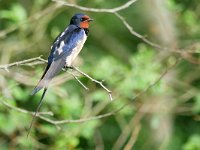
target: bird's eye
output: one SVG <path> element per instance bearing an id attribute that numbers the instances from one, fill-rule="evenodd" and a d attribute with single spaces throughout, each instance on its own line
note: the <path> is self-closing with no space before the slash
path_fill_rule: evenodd
<path id="1" fill-rule="evenodd" d="M 81 22 L 86 21 L 88 19 L 86 18 L 81 18 Z"/>

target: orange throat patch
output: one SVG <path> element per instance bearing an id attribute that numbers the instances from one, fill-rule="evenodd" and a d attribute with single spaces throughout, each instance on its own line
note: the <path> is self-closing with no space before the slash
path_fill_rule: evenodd
<path id="1" fill-rule="evenodd" d="M 89 28 L 89 22 L 87 21 L 83 21 L 85 22 L 81 22 L 80 25 L 81 28 L 87 28 L 85 29 Z"/>

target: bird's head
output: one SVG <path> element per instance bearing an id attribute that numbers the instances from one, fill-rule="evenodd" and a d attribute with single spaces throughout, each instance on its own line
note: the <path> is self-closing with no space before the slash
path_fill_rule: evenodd
<path id="1" fill-rule="evenodd" d="M 84 14 L 78 13 L 79 14 L 75 14 L 71 19 L 70 24 L 72 24 L 84 29 L 85 29 L 89 28 L 89 24 L 91 20 L 92 21 L 94 20 L 92 19 L 88 16 Z"/>

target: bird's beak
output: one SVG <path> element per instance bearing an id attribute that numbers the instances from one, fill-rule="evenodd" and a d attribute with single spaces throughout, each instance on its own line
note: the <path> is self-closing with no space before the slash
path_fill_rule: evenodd
<path id="1" fill-rule="evenodd" d="M 90 21 L 88 22 L 93 21 L 95 20 L 90 18 L 86 21 Z"/>

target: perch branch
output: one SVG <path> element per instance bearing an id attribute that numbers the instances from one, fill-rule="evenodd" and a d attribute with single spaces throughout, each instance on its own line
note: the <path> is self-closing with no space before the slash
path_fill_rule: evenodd
<path id="1" fill-rule="evenodd" d="M 93 82 L 94 82 L 98 84 L 107 92 L 111 101 L 113 100 L 112 93 L 113 92 L 109 90 L 103 83 L 103 81 L 99 81 L 93 78 L 79 69 L 76 67 L 71 68 L 73 69 L 81 74 L 89 79 Z"/>
<path id="2" fill-rule="evenodd" d="M 115 110 L 111 111 L 111 112 L 100 115 L 84 118 L 79 119 L 75 120 L 53 120 L 49 118 L 44 116 L 44 114 L 54 115 L 53 114 L 52 112 L 39 112 L 36 117 L 37 117 L 43 120 L 56 126 L 56 127 L 60 127 L 58 125 L 62 124 L 71 123 L 81 123 L 89 121 L 101 119 L 107 117 L 114 115 L 119 112 L 127 106 L 131 104 L 129 103 L 135 102 L 133 101 L 139 97 L 144 94 L 158 83 L 159 83 L 161 79 L 163 79 L 165 75 L 177 65 L 177 63 L 182 59 L 180 58 L 176 60 L 175 63 L 174 63 L 167 68 L 165 70 L 153 83 L 148 86 L 142 91 L 136 95 L 136 96 L 132 98 L 133 99 L 122 106 Z M 0 100 L 0 102 L 6 106 L 7 107 L 15 110 L 19 112 L 33 115 L 34 112 L 32 112 L 22 109 L 12 106 L 8 104 L 4 101 Z"/>
<path id="3" fill-rule="evenodd" d="M 39 61 L 44 63 L 48 62 L 46 60 L 41 57 L 43 56 L 39 56 L 39 57 L 32 58 L 20 61 L 19 61 L 12 63 L 4 65 L 0 65 L 0 69 L 3 69 L 9 72 L 9 69 L 7 69 L 14 66 L 27 65 L 29 66 L 29 63 Z"/>

